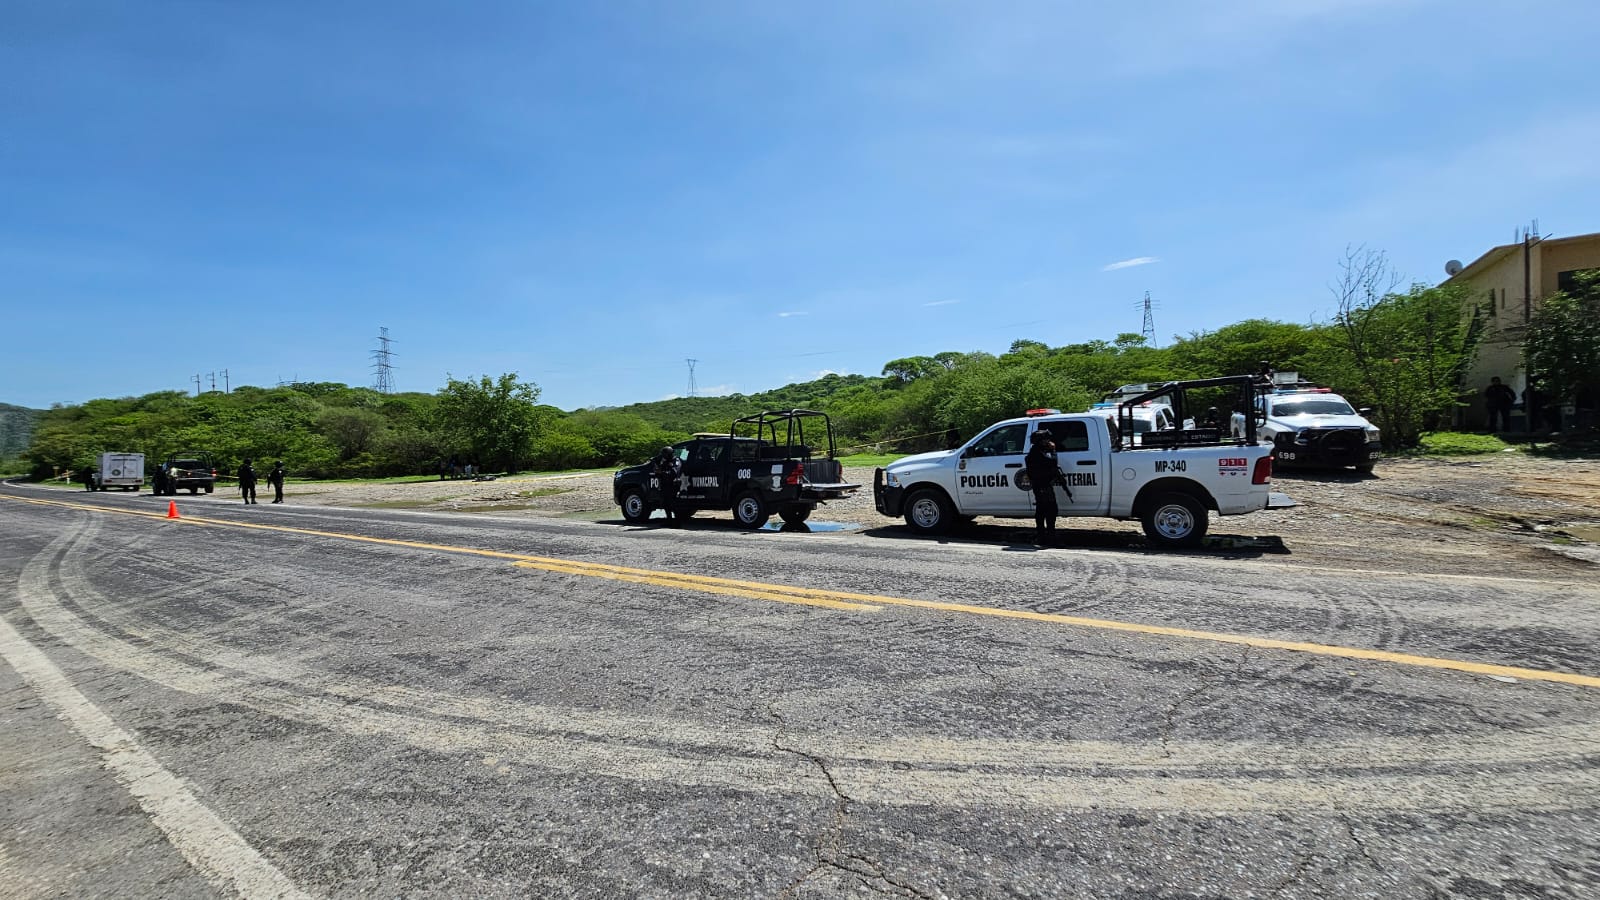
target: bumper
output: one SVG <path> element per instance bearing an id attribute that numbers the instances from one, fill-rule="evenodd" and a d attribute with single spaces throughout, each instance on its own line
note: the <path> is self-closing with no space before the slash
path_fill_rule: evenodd
<path id="1" fill-rule="evenodd" d="M 875 469 L 873 481 L 873 490 L 875 506 L 879 513 L 891 518 L 898 518 L 902 514 L 903 496 L 903 489 L 884 484 L 884 469 Z"/>
<path id="2" fill-rule="evenodd" d="M 1274 446 L 1274 462 L 1285 465 L 1310 465 L 1343 466 L 1369 465 L 1381 458 L 1381 442 L 1356 441 L 1348 444 L 1327 441 L 1302 444 L 1279 439 Z"/>

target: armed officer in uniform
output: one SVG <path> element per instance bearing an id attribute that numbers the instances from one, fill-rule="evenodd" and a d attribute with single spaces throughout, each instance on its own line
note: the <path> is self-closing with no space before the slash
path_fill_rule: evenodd
<path id="1" fill-rule="evenodd" d="M 654 475 L 657 481 L 661 506 L 669 523 L 675 521 L 675 503 L 682 471 L 682 463 L 670 445 L 662 448 L 655 461 L 654 468 Z"/>
<path id="2" fill-rule="evenodd" d="M 257 475 L 249 458 L 245 458 L 238 471 L 238 479 L 240 488 L 246 504 L 256 504 L 256 497 Z"/>
<path id="3" fill-rule="evenodd" d="M 1056 446 L 1049 432 L 1041 429 L 1034 432 L 1029 450 L 1024 459 L 1024 468 L 1028 475 L 1035 500 L 1036 544 L 1043 545 L 1053 539 L 1059 509 L 1055 493 L 1055 485 L 1061 484 L 1071 500 L 1070 488 L 1066 488 L 1066 479 L 1059 466 L 1056 454 Z"/>

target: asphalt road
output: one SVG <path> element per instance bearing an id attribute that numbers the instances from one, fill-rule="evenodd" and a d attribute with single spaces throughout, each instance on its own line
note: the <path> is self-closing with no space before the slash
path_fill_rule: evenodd
<path id="1" fill-rule="evenodd" d="M 1123 547 L 1048 550 L 870 534 L 743 533 L 722 522 L 675 529 L 582 521 L 242 504 L 221 497 L 179 498 L 180 520 L 164 519 L 165 498 L 0 487 L 0 895 L 96 897 L 328 896 L 821 897 L 1600 897 L 1600 587 L 1594 580 L 1495 578 L 1492 571 L 1427 576 L 1307 567 L 1285 557 L 1236 553 L 1156 554 Z"/>

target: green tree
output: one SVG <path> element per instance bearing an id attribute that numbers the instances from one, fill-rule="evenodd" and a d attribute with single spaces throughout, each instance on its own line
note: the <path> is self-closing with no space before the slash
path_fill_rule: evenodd
<path id="1" fill-rule="evenodd" d="M 459 380 L 447 375 L 447 385 L 439 391 L 437 424 L 448 445 L 466 452 L 480 465 L 499 471 L 517 471 L 529 458 L 533 442 L 540 432 L 543 418 L 536 404 L 541 391 L 533 382 L 518 382 L 516 373 L 504 373 L 496 380 L 484 375 L 475 381 Z"/>
<path id="2" fill-rule="evenodd" d="M 1323 369 L 1340 373 L 1340 381 L 1355 387 L 1346 394 L 1357 403 L 1371 403 L 1386 447 L 1414 446 L 1423 431 L 1437 429 L 1458 404 L 1458 383 L 1472 357 L 1476 332 L 1461 311 L 1466 308 L 1464 290 L 1458 286 L 1432 287 L 1413 285 L 1405 294 L 1391 291 L 1397 280 L 1381 253 L 1360 249 L 1348 252 L 1342 266 L 1343 274 L 1335 289 L 1339 303 L 1333 339 L 1324 344 Z"/>
<path id="3" fill-rule="evenodd" d="M 1600 269 L 1578 273 L 1573 288 L 1547 298 L 1530 322 L 1525 343 L 1525 356 L 1528 367 L 1548 395 L 1548 402 L 1591 403 L 1600 395 Z"/>

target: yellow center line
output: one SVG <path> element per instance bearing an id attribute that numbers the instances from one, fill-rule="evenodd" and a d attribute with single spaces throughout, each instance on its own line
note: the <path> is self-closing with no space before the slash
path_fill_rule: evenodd
<path id="1" fill-rule="evenodd" d="M 851 611 L 870 611 L 883 606 L 897 606 L 949 613 L 1071 626 L 1086 629 L 1202 641 L 1339 658 L 1598 688 L 1600 677 L 1588 675 L 1359 648 L 1032 611 L 764 583 L 475 548 L 277 525 L 199 518 L 166 519 L 164 514 L 0 494 L 0 499 L 98 512 L 117 513 L 193 525 L 254 529 L 446 553 L 511 560 L 517 567 L 730 596 Z"/>

